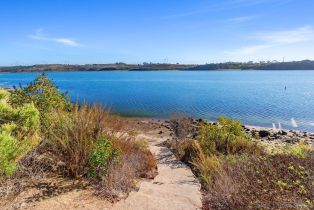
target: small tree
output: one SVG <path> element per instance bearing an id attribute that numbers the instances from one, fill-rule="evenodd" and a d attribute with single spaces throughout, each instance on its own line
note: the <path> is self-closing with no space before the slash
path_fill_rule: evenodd
<path id="1" fill-rule="evenodd" d="M 40 111 L 40 115 L 41 121 L 43 128 L 48 128 L 49 124 L 50 115 L 56 111 L 68 111 L 72 110 L 73 106 L 68 95 L 65 93 L 61 93 L 57 88 L 55 84 L 50 80 L 48 78 L 45 74 L 41 74 L 43 75 L 38 76 L 34 81 L 25 87 L 16 88 L 12 92 L 10 96 L 9 101 L 12 107 L 18 107 L 28 103 L 33 103 L 38 110 Z"/>

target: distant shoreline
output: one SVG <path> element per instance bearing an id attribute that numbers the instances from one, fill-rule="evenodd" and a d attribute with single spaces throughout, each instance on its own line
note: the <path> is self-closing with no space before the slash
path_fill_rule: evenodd
<path id="1" fill-rule="evenodd" d="M 227 70 L 249 70 L 247 71 L 256 70 L 314 70 L 314 61 L 308 60 L 302 61 L 280 62 L 275 61 L 269 62 L 260 62 L 256 63 L 252 62 L 236 62 L 214 63 L 202 65 L 196 64 L 178 64 L 156 63 L 132 64 L 119 63 L 111 64 L 87 64 L 83 65 L 61 64 L 43 64 L 28 66 L 0 66 L 0 73 L 11 73 L 34 72 L 78 72 L 101 71 L 212 71 L 214 70 L 218 71 Z"/>
<path id="2" fill-rule="evenodd" d="M 68 70 L 64 71 L 60 70 L 60 71 L 50 70 L 46 70 L 26 71 L 1 71 L 0 69 L 0 74 L 9 74 L 28 73 L 39 73 L 37 74 L 44 73 L 66 73 L 85 72 L 134 72 L 155 72 L 159 71 L 170 72 L 176 71 L 181 72 L 228 72 L 235 71 L 233 72 L 240 71 L 252 71 L 250 72 L 257 71 L 314 71 L 314 69 L 286 69 L 282 70 L 276 69 L 266 70 L 260 69 L 225 69 L 205 70 L 193 70 L 189 69 L 185 70 L 179 69 L 169 69 L 143 70 L 145 69 L 139 70 L 122 70 L 116 69 L 118 70 Z"/>

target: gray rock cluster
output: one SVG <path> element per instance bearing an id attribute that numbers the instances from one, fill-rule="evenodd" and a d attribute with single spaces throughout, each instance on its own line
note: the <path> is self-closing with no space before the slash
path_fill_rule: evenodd
<path id="1" fill-rule="evenodd" d="M 295 144 L 299 142 L 303 141 L 314 147 L 314 133 L 300 131 L 288 130 L 282 130 L 269 128 L 248 126 L 243 126 L 245 132 L 249 135 L 255 140 L 280 145 L 288 145 Z M 194 138 L 197 136 L 199 127 L 201 123 L 206 123 L 215 125 L 215 122 L 209 122 L 202 119 L 182 118 L 180 119 L 173 119 L 169 121 L 165 121 L 165 126 L 173 133 L 170 133 L 179 138 L 185 137 Z"/>
<path id="2" fill-rule="evenodd" d="M 243 126 L 246 132 L 254 138 L 254 139 L 269 142 L 273 142 L 279 144 L 294 144 L 303 141 L 313 146 L 314 144 L 314 133 L 300 131 L 288 130 L 282 130 L 266 128 L 261 128 L 253 127 Z"/>

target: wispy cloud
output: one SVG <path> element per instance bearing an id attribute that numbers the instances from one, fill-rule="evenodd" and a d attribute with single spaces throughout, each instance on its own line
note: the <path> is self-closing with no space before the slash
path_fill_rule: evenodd
<path id="1" fill-rule="evenodd" d="M 72 39 L 68 38 L 55 38 L 47 36 L 44 34 L 43 33 L 43 29 L 37 29 L 35 33 L 36 34 L 33 34 L 29 35 L 30 38 L 36 40 L 48 41 L 57 43 L 65 45 L 65 46 L 78 47 L 81 45 L 76 41 Z"/>
<path id="2" fill-rule="evenodd" d="M 261 4 L 265 4 L 269 3 L 276 4 L 274 3 L 280 4 L 287 3 L 292 1 L 294 0 L 230 0 L 225 4 L 233 8 L 248 7 L 255 6 Z"/>
<path id="3" fill-rule="evenodd" d="M 209 1 L 208 2 L 207 6 L 204 7 L 204 6 L 198 9 L 182 12 L 183 13 L 172 14 L 168 16 L 163 17 L 163 19 L 175 19 L 188 17 L 193 16 L 200 15 L 215 11 L 230 10 L 242 8 L 254 7 L 265 4 L 280 5 L 285 4 L 296 0 L 230 0 L 228 1 L 221 1 L 218 3 L 213 3 Z M 246 21 L 244 16 L 242 20 L 242 21 Z M 249 15 L 245 18 L 249 19 Z M 239 22 L 242 19 L 238 19 Z M 253 17 L 252 15 L 251 18 Z"/>
<path id="4" fill-rule="evenodd" d="M 262 45 L 257 45 L 245 46 L 240 48 L 236 50 L 227 52 L 229 54 L 252 54 L 262 50 L 267 49 L 272 47 L 274 46 L 270 45 L 264 44 L 266 45 L 260 44 Z"/>
<path id="5" fill-rule="evenodd" d="M 243 16 L 239 17 L 235 17 L 227 19 L 228 22 L 232 22 L 237 23 L 247 22 L 253 20 L 257 18 L 257 16 Z"/>
<path id="6" fill-rule="evenodd" d="M 277 44 L 290 44 L 303 42 L 310 41 L 314 40 L 314 28 L 311 26 L 305 26 L 290 30 L 282 31 L 264 32 L 257 34 L 257 38 L 258 38 L 263 41 L 270 43 Z"/>
<path id="7" fill-rule="evenodd" d="M 266 49 L 280 46 L 284 46 L 292 44 L 314 41 L 314 28 L 311 26 L 304 26 L 295 29 L 282 31 L 261 32 L 257 33 L 253 36 L 251 38 L 255 39 L 255 40 L 260 43 L 255 45 L 244 46 L 238 49 L 237 49 L 227 53 L 232 54 L 251 54 Z"/>

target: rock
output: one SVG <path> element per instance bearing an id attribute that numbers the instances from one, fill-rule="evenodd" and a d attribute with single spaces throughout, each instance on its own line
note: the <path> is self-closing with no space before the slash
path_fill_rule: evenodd
<path id="1" fill-rule="evenodd" d="M 19 207 L 21 209 L 23 209 L 27 207 L 27 203 L 24 202 L 20 204 Z"/>
<path id="2" fill-rule="evenodd" d="M 114 197 L 119 200 L 126 199 L 128 195 L 122 191 L 118 190 L 112 190 L 112 193 L 113 197 Z"/>
<path id="3" fill-rule="evenodd" d="M 271 133 L 269 131 L 265 130 L 261 130 L 259 131 L 259 135 L 262 139 L 263 138 L 270 136 Z"/>
<path id="4" fill-rule="evenodd" d="M 292 138 L 286 138 L 285 137 L 284 142 L 289 143 L 291 144 L 296 142 L 296 140 Z"/>
<path id="5" fill-rule="evenodd" d="M 287 135 L 288 133 L 286 131 L 282 130 L 278 132 L 278 134 L 283 135 Z"/>
<path id="6" fill-rule="evenodd" d="M 158 135 L 159 134 L 163 134 L 163 131 L 159 131 Z"/>
<path id="7" fill-rule="evenodd" d="M 203 118 L 202 120 L 201 118 L 197 120 L 198 123 L 202 123 L 203 122 Z"/>

